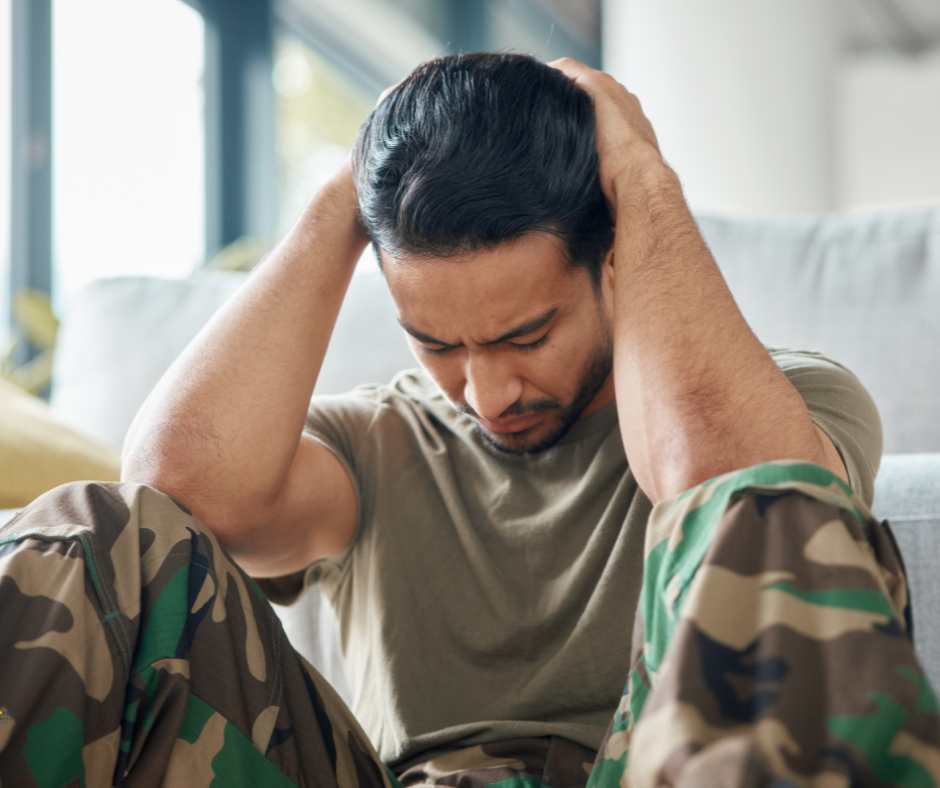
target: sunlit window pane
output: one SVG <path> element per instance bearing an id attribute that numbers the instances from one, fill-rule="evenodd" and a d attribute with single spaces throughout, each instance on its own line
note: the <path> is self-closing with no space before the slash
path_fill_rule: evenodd
<path id="1" fill-rule="evenodd" d="M 358 130 L 375 102 L 357 90 L 317 55 L 296 39 L 284 38 L 278 44 L 275 55 L 274 83 L 277 94 L 277 143 L 280 174 L 280 223 L 283 230 L 292 223 L 310 196 L 334 174 L 350 151 Z"/>
<path id="2" fill-rule="evenodd" d="M 137 274 L 175 277 L 187 274 L 204 256 L 204 218 L 203 23 L 200 14 L 179 0 L 54 0 L 54 161 L 55 258 L 54 285 L 56 305 L 62 310 L 83 286 L 98 277 Z"/>
<path id="3" fill-rule="evenodd" d="M 11 0 L 0 0 L 0 354 L 6 349 L 9 340 L 10 230 L 10 159 L 11 141 L 10 86 L 11 82 L 10 43 Z"/>

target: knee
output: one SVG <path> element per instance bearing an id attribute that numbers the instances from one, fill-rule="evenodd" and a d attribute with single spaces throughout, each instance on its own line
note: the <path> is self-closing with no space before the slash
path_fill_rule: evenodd
<path id="1" fill-rule="evenodd" d="M 31 503 L 3 528 L 4 534 L 34 532 L 40 529 L 44 532 L 64 536 L 92 528 L 97 531 L 125 528 L 131 520 L 135 503 L 142 494 L 143 485 L 114 482 L 78 481 L 61 485 L 45 493 Z"/>

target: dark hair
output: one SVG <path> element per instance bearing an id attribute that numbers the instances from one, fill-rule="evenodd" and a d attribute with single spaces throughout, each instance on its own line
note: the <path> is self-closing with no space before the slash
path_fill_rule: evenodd
<path id="1" fill-rule="evenodd" d="M 613 239 L 613 225 L 598 178 L 594 112 L 590 97 L 560 72 L 526 55 L 478 53 L 444 57 L 422 64 L 385 98 L 362 126 L 356 140 L 353 161 L 362 221 L 373 243 L 390 255 L 410 254 L 441 258 L 485 248 L 535 232 L 549 232 L 564 240 L 569 266 L 588 268 L 595 286 L 599 286 L 601 266 Z"/>

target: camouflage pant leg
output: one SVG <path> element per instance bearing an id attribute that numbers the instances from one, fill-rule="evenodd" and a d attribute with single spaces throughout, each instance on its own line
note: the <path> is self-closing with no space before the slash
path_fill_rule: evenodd
<path id="1" fill-rule="evenodd" d="M 320 788 L 389 788 L 389 780 L 363 732 L 328 683 L 291 648 L 275 614 L 256 585 L 224 554 L 214 536 L 191 514 L 160 493 L 142 485 L 79 483 L 58 488 L 39 499 L 0 531 L 0 703 L 7 721 L 0 725 L 0 784 L 5 788 L 67 786 L 316 786 Z"/>
<path id="2" fill-rule="evenodd" d="M 596 755 L 594 750 L 559 737 L 547 736 L 502 740 L 465 748 L 439 755 L 409 768 L 397 775 L 402 788 L 426 788 L 433 786 L 470 788 L 584 788 Z"/>
<path id="3" fill-rule="evenodd" d="M 592 772 L 589 788 L 624 788 L 716 786 L 852 786 L 940 786 L 940 726 L 936 699 L 914 652 L 907 585 L 900 557 L 889 528 L 873 520 L 865 504 L 842 481 L 818 466 L 799 463 L 769 463 L 714 479 L 654 508 L 646 535 L 644 579 L 634 641 L 632 668 L 622 702 Z"/>

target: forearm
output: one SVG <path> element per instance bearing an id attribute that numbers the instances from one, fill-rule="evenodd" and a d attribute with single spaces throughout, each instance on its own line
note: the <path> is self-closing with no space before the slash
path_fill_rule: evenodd
<path id="1" fill-rule="evenodd" d="M 725 472 L 775 459 L 798 459 L 827 464 L 823 445 L 800 395 L 777 367 L 744 320 L 688 210 L 676 175 L 652 153 L 618 181 L 615 197 L 616 213 L 614 312 L 615 378 L 621 429 L 630 464 L 641 487 L 655 502 Z"/>
<path id="2" fill-rule="evenodd" d="M 314 197 L 288 236 L 201 332 L 160 381 L 137 416 L 124 445 L 124 480 L 148 483 L 185 503 L 210 526 L 236 529 L 241 521 L 257 520 L 278 498 L 298 449 L 307 407 L 349 279 L 366 242 L 358 222 L 354 189 L 348 167 Z"/>

